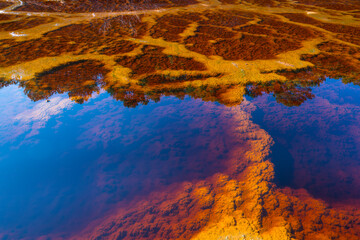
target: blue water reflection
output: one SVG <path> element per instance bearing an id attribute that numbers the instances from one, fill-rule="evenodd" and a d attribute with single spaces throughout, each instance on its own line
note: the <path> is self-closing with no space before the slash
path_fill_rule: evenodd
<path id="1" fill-rule="evenodd" d="M 273 160 L 276 167 L 276 172 L 280 185 L 297 188 L 305 188 L 316 197 L 321 198 L 334 205 L 351 204 L 360 205 L 360 178 L 358 173 L 360 168 L 360 87 L 351 83 L 344 85 L 340 79 L 328 79 L 318 87 L 313 87 L 312 92 L 316 97 L 307 101 L 298 107 L 287 107 L 277 103 L 275 98 L 270 94 L 252 100 L 258 109 L 253 115 L 255 121 L 273 137 L 275 142 Z"/>
<path id="2" fill-rule="evenodd" d="M 236 140 L 229 139 L 227 117 L 219 117 L 226 107 L 215 103 L 208 103 L 188 98 L 181 100 L 174 97 L 165 97 L 158 103 L 151 102 L 147 105 L 134 108 L 127 108 L 106 93 L 97 94 L 84 104 L 76 104 L 65 95 L 55 95 L 47 101 L 32 102 L 21 91 L 14 85 L 0 89 L 0 192 L 0 239 L 34 238 L 41 236 L 58 236 L 66 238 L 70 234 L 84 228 L 88 223 L 112 210 L 120 201 L 125 202 L 148 194 L 153 190 L 173 183 L 204 178 L 225 169 L 223 163 Z M 298 107 L 288 107 L 278 103 L 270 93 L 250 100 L 257 108 L 253 115 L 253 120 L 271 134 L 275 141 L 273 160 L 280 185 L 307 189 L 315 196 L 333 203 L 345 202 L 358 202 L 360 198 L 360 94 L 360 87 L 352 84 L 344 84 L 339 80 L 329 79 L 319 87 L 312 87 L 313 97 Z"/>
<path id="3" fill-rule="evenodd" d="M 140 195 L 145 195 L 156 188 L 180 181 L 189 181 L 203 178 L 223 170 L 223 160 L 231 146 L 225 144 L 226 134 L 222 125 L 227 125 L 218 121 L 219 111 L 225 107 L 218 104 L 208 103 L 188 98 L 181 100 L 171 97 L 165 98 L 159 103 L 153 103 L 133 109 L 124 107 L 122 103 L 114 100 L 105 92 L 95 96 L 88 102 L 81 105 L 75 104 L 64 95 L 57 95 L 46 101 L 32 102 L 21 94 L 21 90 L 14 85 L 0 90 L 2 119 L 1 132 L 0 190 L 2 193 L 0 197 L 0 232 L 4 232 L 3 238 L 37 237 L 45 235 L 66 237 L 70 233 L 81 229 L 91 221 L 105 214 L 120 201 L 128 201 Z"/>

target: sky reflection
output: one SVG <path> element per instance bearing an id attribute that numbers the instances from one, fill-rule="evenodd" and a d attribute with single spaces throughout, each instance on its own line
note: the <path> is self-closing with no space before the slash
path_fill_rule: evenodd
<path id="1" fill-rule="evenodd" d="M 31 237 L 46 235 L 66 236 L 71 232 L 81 229 L 88 223 L 98 217 L 102 216 L 119 202 L 126 201 L 173 183 L 203 178 L 225 169 L 223 162 L 230 148 L 236 141 L 229 138 L 226 133 L 227 117 L 221 112 L 225 107 L 217 104 L 206 103 L 188 98 L 182 101 L 172 97 L 166 98 L 160 103 L 153 103 L 133 109 L 125 107 L 106 93 L 101 94 L 81 105 L 75 105 L 67 98 L 57 94 L 49 101 L 31 102 L 21 94 L 21 89 L 14 87 L 2 88 L 2 106 L 6 105 L 11 114 L 3 115 L 1 136 L 4 140 L 0 147 L 1 155 L 0 168 L 2 172 L 0 178 L 0 189 L 3 193 L 0 198 L 0 218 L 1 232 L 9 233 L 10 238 Z M 7 96 L 21 96 L 16 101 Z"/>
<path id="2" fill-rule="evenodd" d="M 313 94 L 317 97 L 304 103 L 298 108 L 289 108 L 275 102 L 274 98 L 270 94 L 257 98 L 252 102 L 260 109 L 255 114 L 255 122 L 264 127 L 270 134 L 278 145 L 282 146 L 281 150 L 291 153 L 275 161 L 279 165 L 293 165 L 293 176 L 288 174 L 288 178 L 282 178 L 282 184 L 297 188 L 306 188 L 315 196 L 325 199 L 333 204 L 350 203 L 354 201 L 359 205 L 360 197 L 360 179 L 358 173 L 360 169 L 360 130 L 359 126 L 360 118 L 360 95 L 358 94 L 360 87 L 352 84 L 343 84 L 340 80 L 328 79 L 321 86 L 313 89 Z M 283 167 L 283 174 L 290 170 Z"/>
<path id="3" fill-rule="evenodd" d="M 172 97 L 163 97 L 162 101 L 135 108 L 128 108 L 105 92 L 95 95 L 84 104 L 76 104 L 63 94 L 53 96 L 47 101 L 31 102 L 16 85 L 1 89 L 1 133 L 0 189 L 3 193 L 0 197 L 0 221 L 4 238 L 38 237 L 43 235 L 65 237 L 86 227 L 90 222 L 111 212 L 119 203 L 123 205 L 146 196 L 153 191 L 181 182 L 203 179 L 216 173 L 226 171 L 227 167 L 225 163 L 239 142 L 234 136 L 233 116 L 232 109 L 216 103 L 205 102 L 187 97 L 183 100 Z M 271 134 L 275 142 L 272 159 L 280 185 L 307 189 L 310 193 L 335 205 L 358 203 L 360 198 L 360 179 L 357 174 L 360 170 L 360 130 L 359 126 L 360 106 L 359 87 L 352 84 L 345 85 L 340 80 L 328 79 L 318 87 L 306 88 L 314 96 L 297 107 L 291 107 L 278 103 L 276 94 L 256 88 L 257 97 L 240 105 L 249 112 L 257 109 L 252 115 L 254 121 Z"/>

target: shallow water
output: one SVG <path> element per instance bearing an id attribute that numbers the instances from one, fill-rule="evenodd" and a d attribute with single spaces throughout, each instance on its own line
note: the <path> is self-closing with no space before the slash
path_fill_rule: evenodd
<path id="1" fill-rule="evenodd" d="M 135 198 L 141 198 L 153 191 L 175 183 L 198 180 L 226 170 L 224 163 L 230 151 L 238 143 L 227 133 L 230 115 L 222 119 L 226 107 L 214 103 L 204 102 L 187 97 L 183 100 L 165 96 L 160 102 L 132 108 L 125 107 L 106 93 L 100 93 L 82 105 L 72 102 L 64 95 L 55 95 L 47 101 L 31 102 L 16 85 L 0 89 L 1 103 L 1 168 L 0 187 L 2 194 L 0 219 L 2 230 L 16 237 L 38 237 L 44 235 L 55 235 L 66 236 L 85 227 L 90 222 L 103 216 L 120 202 L 125 205 Z M 269 132 L 274 140 L 272 159 L 275 164 L 275 173 L 281 186 L 306 189 L 315 197 L 337 203 L 348 203 L 360 201 L 358 170 L 360 163 L 359 134 L 360 100 L 358 92 L 360 87 L 352 84 L 344 85 L 341 80 L 329 79 L 318 87 L 311 88 L 315 98 L 307 101 L 298 107 L 288 107 L 278 103 L 270 93 L 257 98 L 248 98 L 256 108 L 251 119 Z"/>
<path id="2" fill-rule="evenodd" d="M 360 134 L 360 17 L 358 1 L 308 0 L 291 1 L 257 0 L 239 1 L 235 0 L 135 1 L 111 0 L 52 1 L 30 0 L 5 2 L 0 0 L 0 189 L 0 239 L 282 239 L 360 239 Z"/>

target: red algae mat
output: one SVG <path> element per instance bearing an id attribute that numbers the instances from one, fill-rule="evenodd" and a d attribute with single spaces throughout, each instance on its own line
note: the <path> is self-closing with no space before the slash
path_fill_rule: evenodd
<path id="1" fill-rule="evenodd" d="M 13 110 L 3 109 L 12 119 L 0 134 L 2 144 L 10 149 L 21 149 L 23 143 L 15 144 L 15 139 L 31 129 L 24 138 L 26 144 L 41 142 L 33 137 L 44 134 L 48 121 L 70 109 L 84 107 L 67 115 L 70 123 L 92 111 L 102 110 L 71 134 L 62 137 L 76 140 L 77 149 L 92 149 L 101 145 L 103 154 L 86 167 L 87 177 L 92 179 L 90 172 L 96 172 L 93 189 L 104 189 L 105 193 L 88 190 L 83 194 L 89 198 L 73 202 L 91 209 L 88 214 L 74 211 L 79 217 L 61 226 L 68 230 L 44 231 L 40 234 L 26 229 L 20 236 L 14 229 L 1 229 L 0 238 L 9 239 L 277 239 L 360 239 L 360 180 L 357 174 L 360 167 L 354 161 L 360 160 L 359 139 L 359 106 L 351 105 L 360 83 L 360 2 L 356 0 L 276 0 L 170 0 L 148 1 L 99 0 L 61 1 L 22 0 L 0 1 L 0 91 L 14 91 L 10 99 L 23 96 L 14 90 L 15 85 L 21 89 L 33 111 L 24 107 L 23 112 L 13 116 Z M 350 95 L 320 86 L 327 78 L 336 78 L 335 85 L 339 90 L 346 84 L 353 89 Z M 279 142 L 289 154 L 281 160 L 273 151 Z M 73 156 L 65 149 L 58 155 L 67 159 L 84 158 L 80 153 Z M 160 105 L 173 97 L 182 100 L 184 105 Z M 124 122 L 130 108 L 140 115 Z M 68 122 L 58 119 L 52 129 L 59 129 Z M 320 125 L 323 114 L 332 124 Z M 34 220 L 34 229 L 42 225 L 41 220 Z M 125 146 L 133 146 L 130 151 L 118 152 Z M 19 220 L 18 229 L 30 224 Z M 322 92 L 336 91 L 319 98 Z M 7 151 L 3 158 L 5 163 L 10 155 Z M 47 212 L 57 214 L 55 206 Z M 326 130 L 337 129 L 328 136 Z M 294 138 L 284 137 L 291 132 Z M 110 97 L 102 100 L 104 93 Z M 256 117 L 261 111 L 261 121 Z"/>

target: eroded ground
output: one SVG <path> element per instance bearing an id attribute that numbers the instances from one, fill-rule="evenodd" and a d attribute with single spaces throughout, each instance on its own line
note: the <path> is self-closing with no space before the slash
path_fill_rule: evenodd
<path id="1" fill-rule="evenodd" d="M 242 103 L 244 94 L 254 97 L 272 92 L 277 101 L 287 106 L 299 106 L 305 101 L 314 97 L 310 87 L 319 84 L 327 77 L 336 77 L 347 83 L 359 84 L 360 56 L 360 7 L 358 0 L 336 1 L 235 0 L 213 1 L 158 1 L 154 3 L 147 1 L 27 1 L 0 2 L 0 88 L 17 83 L 29 98 L 35 101 L 48 99 L 54 94 L 67 93 L 70 99 L 78 103 L 84 103 L 94 94 L 103 90 L 129 107 L 160 100 L 161 96 L 175 96 L 182 99 L 187 95 L 207 101 L 215 101 L 228 106 L 236 106 Z M 159 192 L 155 192 L 146 200 L 134 201 L 130 207 L 119 208 L 115 214 L 77 234 L 74 238 L 113 239 L 216 239 L 220 237 L 238 239 L 360 239 L 359 213 L 357 209 L 347 210 L 330 208 L 325 201 L 315 199 L 304 190 L 280 189 L 274 184 L 274 168 L 269 156 L 272 138 L 249 119 L 250 110 L 240 106 L 223 111 L 237 111 L 227 124 L 233 127 L 228 131 L 243 143 L 243 147 L 234 148 L 226 163 L 227 169 L 208 177 L 204 180 L 177 184 Z"/>

